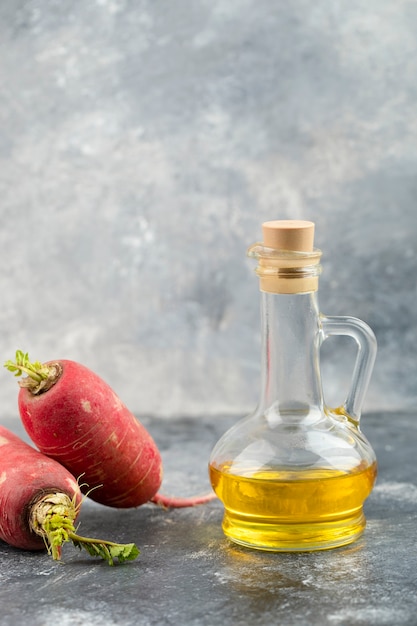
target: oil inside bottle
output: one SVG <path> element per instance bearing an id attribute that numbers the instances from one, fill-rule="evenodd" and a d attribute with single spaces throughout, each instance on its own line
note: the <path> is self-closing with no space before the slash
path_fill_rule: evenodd
<path id="1" fill-rule="evenodd" d="M 354 470 L 342 471 L 329 468 L 301 470 L 280 469 L 257 470 L 253 473 L 247 472 L 245 476 L 232 474 L 227 463 L 218 468 L 212 464 L 210 468 L 211 482 L 216 493 L 225 506 L 223 529 L 226 535 L 236 543 L 270 551 L 306 551 L 333 548 L 351 543 L 361 535 L 365 527 L 365 518 L 363 512 L 363 503 L 370 493 L 375 482 L 377 470 L 376 463 L 368 464 L 364 462 Z"/>

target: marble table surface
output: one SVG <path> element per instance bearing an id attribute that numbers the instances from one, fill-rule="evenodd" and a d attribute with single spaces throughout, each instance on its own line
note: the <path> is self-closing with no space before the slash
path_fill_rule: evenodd
<path id="1" fill-rule="evenodd" d="M 142 552 L 136 561 L 111 567 L 67 545 L 61 563 L 54 562 L 46 553 L 20 551 L 0 542 L 0 626 L 22 625 L 41 626 L 180 625 L 200 626 L 235 625 L 326 626 L 417 625 L 417 417 L 410 413 L 365 414 L 362 426 L 377 455 L 379 466 L 377 483 L 365 506 L 368 527 L 362 537 L 351 546 L 323 552 L 292 554 L 265 553 L 240 547 L 229 542 L 221 532 L 222 504 L 217 500 L 200 507 L 167 511 L 150 504 L 137 509 L 117 510 L 86 500 L 79 519 L 82 534 L 125 542 L 135 541 Z M 207 462 L 212 447 L 222 433 L 236 420 L 219 416 L 208 419 L 143 420 L 157 442 L 162 454 L 165 468 L 164 491 L 177 495 L 189 495 L 209 489 Z M 2 419 L 2 424 L 25 437 L 19 422 L 15 419 Z"/>

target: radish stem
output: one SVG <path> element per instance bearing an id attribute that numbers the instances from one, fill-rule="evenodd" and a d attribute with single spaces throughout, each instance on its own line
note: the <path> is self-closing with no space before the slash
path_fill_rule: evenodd
<path id="1" fill-rule="evenodd" d="M 9 371 L 14 372 L 16 377 L 20 376 L 24 373 L 27 374 L 27 377 L 19 381 L 19 385 L 24 388 L 28 388 L 32 394 L 36 395 L 49 389 L 57 382 L 61 374 L 61 369 L 58 363 L 45 365 L 38 361 L 32 363 L 29 359 L 28 354 L 20 350 L 16 350 L 15 361 L 7 360 L 4 365 Z"/>
<path id="2" fill-rule="evenodd" d="M 73 500 L 63 493 L 53 493 L 44 496 L 31 507 L 29 522 L 33 531 L 43 537 L 48 552 L 54 560 L 61 560 L 62 548 L 63 544 L 70 541 L 80 549 L 84 549 L 92 556 L 98 556 L 106 560 L 109 565 L 114 565 L 116 558 L 120 562 L 134 559 L 139 555 L 139 551 L 135 544 L 118 544 L 113 542 L 84 537 L 77 534 L 74 523 L 77 513 L 77 508 Z"/>

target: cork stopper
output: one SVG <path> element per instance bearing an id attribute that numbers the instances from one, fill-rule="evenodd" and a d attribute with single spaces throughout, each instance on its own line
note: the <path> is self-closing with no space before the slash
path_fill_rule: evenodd
<path id="1" fill-rule="evenodd" d="M 279 250 L 309 252 L 313 252 L 314 236 L 314 230 L 315 226 L 313 222 L 301 220 L 276 220 L 272 221 L 264 222 L 262 226 L 264 245 L 267 247 Z"/>
<path id="2" fill-rule="evenodd" d="M 258 260 L 257 274 L 259 275 L 261 291 L 286 294 L 304 293 L 318 290 L 318 277 L 321 271 L 320 261 L 321 251 L 314 247 L 314 234 L 315 226 L 313 222 L 301 220 L 276 220 L 262 223 L 263 242 L 255 244 L 249 248 L 248 255 Z"/>

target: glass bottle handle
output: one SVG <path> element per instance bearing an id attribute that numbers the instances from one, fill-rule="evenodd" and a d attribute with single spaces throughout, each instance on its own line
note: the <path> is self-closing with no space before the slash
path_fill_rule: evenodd
<path id="1" fill-rule="evenodd" d="M 348 316 L 321 316 L 322 337 L 323 341 L 331 336 L 349 336 L 353 338 L 357 345 L 357 354 L 351 381 L 350 388 L 344 403 L 340 408 L 344 414 L 345 413 L 350 417 L 359 422 L 363 403 L 371 376 L 376 356 L 377 346 L 376 337 L 372 330 L 366 323 L 359 319 Z"/>

